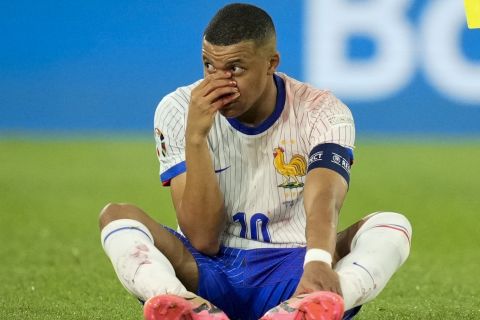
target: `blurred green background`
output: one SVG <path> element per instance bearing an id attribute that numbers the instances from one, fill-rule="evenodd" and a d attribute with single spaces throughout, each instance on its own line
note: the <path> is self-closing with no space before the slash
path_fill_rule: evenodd
<path id="1" fill-rule="evenodd" d="M 154 143 L 149 137 L 136 136 L 132 138 L 62 139 L 35 140 L 12 137 L 0 140 L 0 257 L 0 319 L 142 319 L 142 309 L 138 302 L 123 289 L 100 245 L 97 221 L 99 212 L 107 202 L 130 202 L 138 205 L 165 224 L 176 226 L 168 188 L 163 188 L 159 182 Z M 478 220 L 480 174 L 475 159 L 480 159 L 480 140 L 449 141 L 360 139 L 357 143 L 356 156 L 349 193 L 341 215 L 341 226 L 345 227 L 368 213 L 380 210 L 400 211 L 410 217 L 414 229 L 411 256 L 377 299 L 364 307 L 358 319 L 480 319 L 479 287 L 480 227 Z"/>

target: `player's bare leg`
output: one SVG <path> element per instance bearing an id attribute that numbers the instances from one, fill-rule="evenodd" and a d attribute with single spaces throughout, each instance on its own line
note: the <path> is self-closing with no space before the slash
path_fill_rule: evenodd
<path id="1" fill-rule="evenodd" d="M 119 279 L 126 289 L 140 299 L 148 302 L 145 306 L 145 315 L 149 320 L 158 319 L 228 319 L 225 314 L 206 301 L 193 294 L 197 290 L 198 282 L 198 269 L 194 258 L 181 241 L 136 206 L 128 204 L 109 204 L 102 210 L 99 222 L 101 231 L 102 244 L 114 267 Z"/>

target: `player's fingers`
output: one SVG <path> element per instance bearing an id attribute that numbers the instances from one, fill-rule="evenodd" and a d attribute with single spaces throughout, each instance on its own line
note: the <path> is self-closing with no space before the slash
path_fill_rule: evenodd
<path id="1" fill-rule="evenodd" d="M 338 288 L 337 289 L 337 294 L 341 296 L 342 297 L 343 297 L 343 293 L 340 287 Z"/>
<path id="2" fill-rule="evenodd" d="M 240 92 L 238 91 L 240 90 L 236 87 L 226 86 L 228 87 L 221 87 L 211 92 L 206 96 L 205 97 L 208 101 L 215 102 L 219 99 L 229 95 L 232 94 Z"/>
<path id="3" fill-rule="evenodd" d="M 216 100 L 212 105 L 213 108 L 217 110 L 218 110 L 227 105 L 231 103 L 235 100 L 240 97 L 240 93 L 238 92 L 235 93 L 223 96 Z"/>
<path id="4" fill-rule="evenodd" d="M 330 288 L 329 292 L 330 291 L 333 292 L 341 296 L 342 296 L 342 294 L 340 286 L 334 285 Z"/>
<path id="5" fill-rule="evenodd" d="M 204 97 L 206 97 L 215 92 L 221 89 L 228 88 L 236 88 L 237 84 L 236 81 L 229 79 L 217 79 L 210 81 L 210 83 L 203 88 L 202 92 Z"/>
<path id="6" fill-rule="evenodd" d="M 216 79 L 210 81 L 202 86 L 198 86 L 193 89 L 192 92 L 192 97 L 206 97 L 220 88 L 233 88 L 237 86 L 237 85 L 236 81 L 229 79 Z"/>

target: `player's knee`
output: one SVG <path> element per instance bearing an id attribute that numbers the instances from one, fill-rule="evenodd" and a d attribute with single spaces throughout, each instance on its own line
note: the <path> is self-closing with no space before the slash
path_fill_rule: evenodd
<path id="1" fill-rule="evenodd" d="M 109 203 L 101 210 L 99 218 L 99 225 L 100 229 L 102 229 L 109 223 L 115 220 L 129 217 L 128 216 L 128 210 L 131 205 L 122 203 Z"/>
<path id="2" fill-rule="evenodd" d="M 377 225 L 382 224 L 387 225 L 398 226 L 405 230 L 410 238 L 412 234 L 412 226 L 410 222 L 406 216 L 400 213 L 394 212 L 378 212 L 366 217 L 369 219 L 364 223 L 370 225 Z"/>
<path id="3" fill-rule="evenodd" d="M 371 215 L 362 227 L 365 230 L 381 227 L 385 230 L 390 230 L 387 241 L 395 244 L 401 254 L 402 263 L 406 260 L 409 254 L 410 250 L 412 235 L 412 227 L 410 222 L 407 217 L 402 214 L 394 212 L 379 212 Z"/>

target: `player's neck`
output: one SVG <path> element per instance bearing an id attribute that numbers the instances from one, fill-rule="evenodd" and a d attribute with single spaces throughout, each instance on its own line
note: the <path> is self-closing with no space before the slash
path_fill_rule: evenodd
<path id="1" fill-rule="evenodd" d="M 247 126 L 256 127 L 262 123 L 274 112 L 276 104 L 277 94 L 277 89 L 274 78 L 272 77 L 265 90 L 255 105 L 254 105 L 244 114 L 237 118 L 240 122 Z"/>

